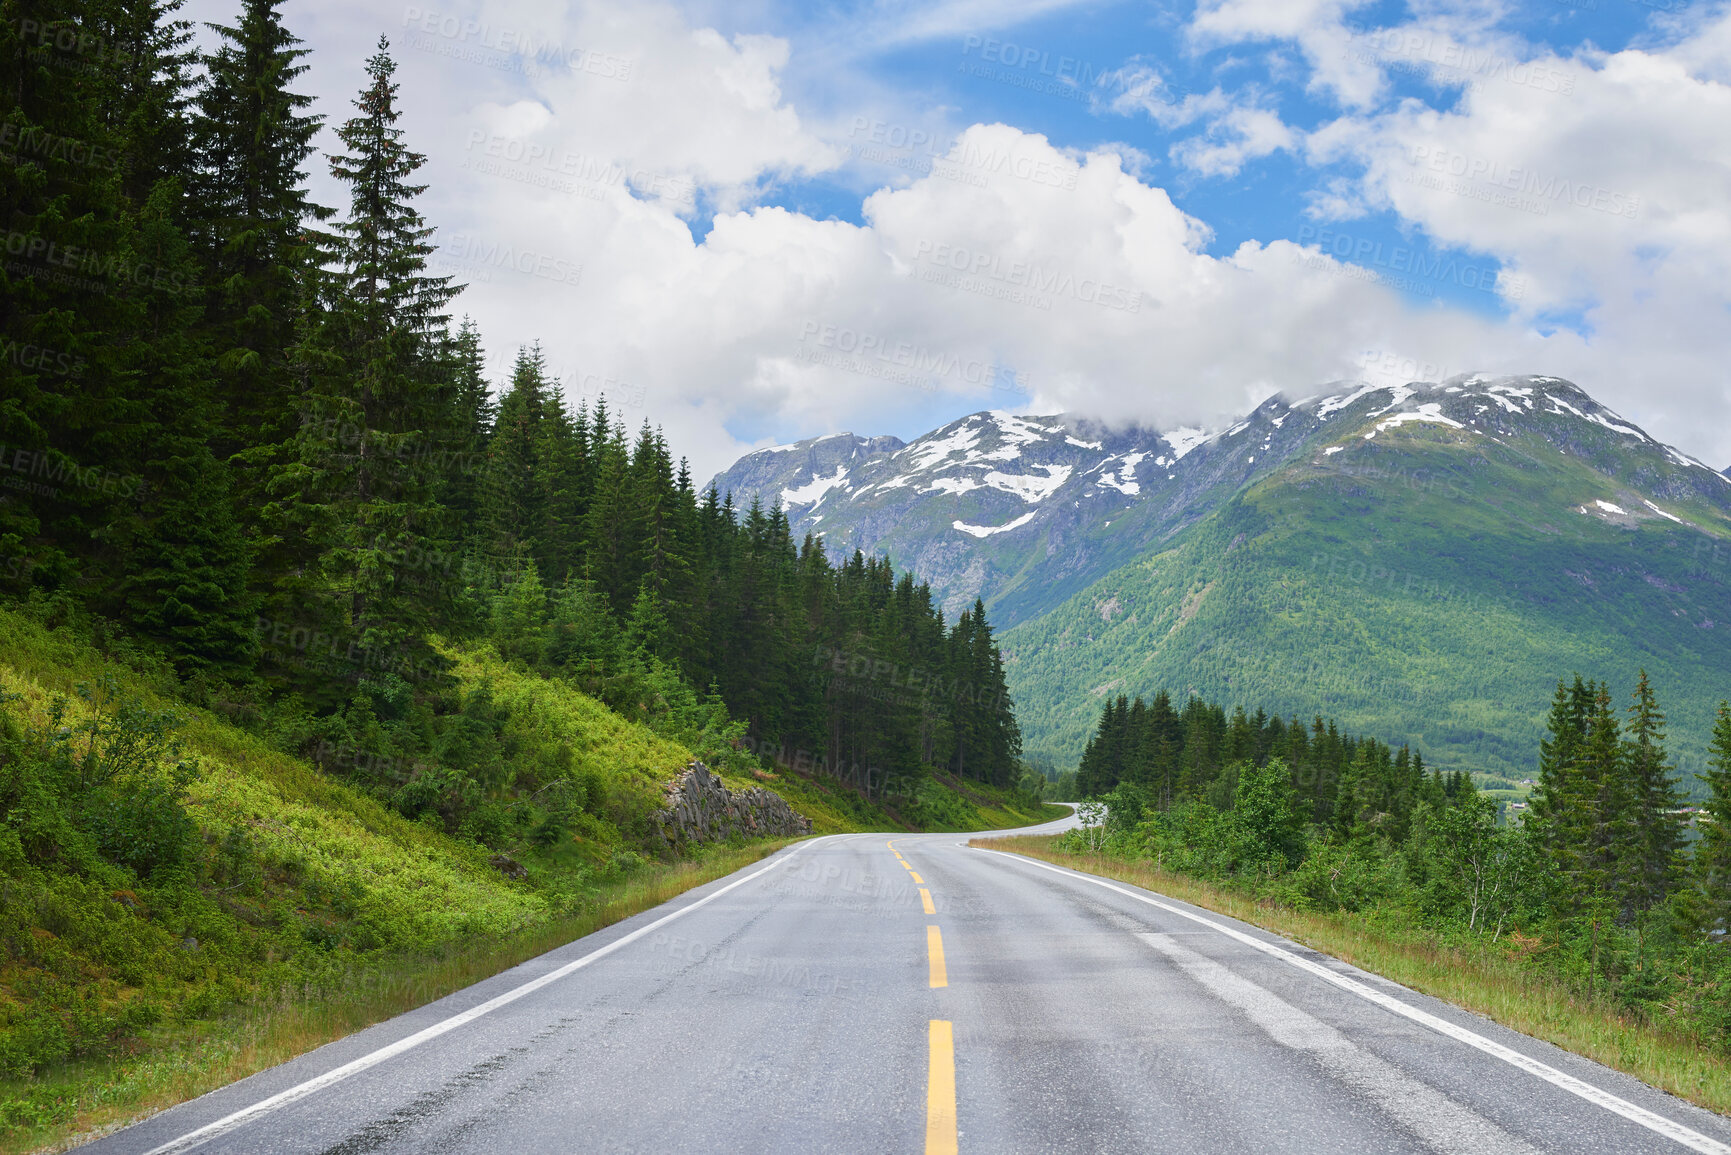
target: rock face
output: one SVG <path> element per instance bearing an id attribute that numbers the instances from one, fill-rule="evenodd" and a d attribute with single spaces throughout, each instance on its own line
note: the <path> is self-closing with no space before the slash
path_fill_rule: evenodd
<path id="1" fill-rule="evenodd" d="M 810 820 L 794 811 L 785 800 L 773 792 L 760 787 L 741 792 L 731 790 L 696 759 L 668 788 L 667 807 L 652 815 L 662 838 L 670 845 L 722 841 L 736 834 L 745 837 L 793 836 L 811 833 Z"/>

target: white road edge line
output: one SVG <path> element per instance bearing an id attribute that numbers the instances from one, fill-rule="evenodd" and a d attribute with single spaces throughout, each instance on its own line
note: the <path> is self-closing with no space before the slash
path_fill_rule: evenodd
<path id="1" fill-rule="evenodd" d="M 389 1045 L 223 1117 L 150 1150 L 146 1155 L 165 1155 L 190 1150 L 255 1119 L 393 1058 L 557 981 L 640 938 L 650 932 L 795 859 L 811 842 L 798 844 L 790 854 L 580 958 Z"/>
<path id="2" fill-rule="evenodd" d="M 1430 1029 L 1475 1048 L 1704 1155 L 1731 1155 L 1730 1146 L 1603 1090 L 1468 1029 L 1408 1005 L 1398 999 L 1264 941 L 1213 920 L 1087 874 L 1072 871 L 1009 852 L 989 851 L 1063 876 L 1091 883 L 1208 927 Z"/>

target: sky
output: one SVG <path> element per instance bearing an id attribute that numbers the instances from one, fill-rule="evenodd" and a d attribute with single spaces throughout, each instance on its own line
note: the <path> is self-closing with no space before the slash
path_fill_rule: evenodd
<path id="1" fill-rule="evenodd" d="M 1720 468 L 1731 464 L 1731 3 L 1696 0 L 1526 0 L 1522 4 L 1247 0 L 1168 4 L 1005 0 L 790 2 L 288 0 L 283 19 L 311 52 L 301 84 L 331 128 L 349 116 L 380 35 L 389 39 L 409 146 L 426 155 L 420 209 L 437 230 L 434 269 L 468 284 L 453 308 L 480 323 L 493 377 L 502 383 L 520 346 L 536 341 L 572 403 L 601 397 L 630 428 L 652 422 L 704 479 L 752 448 L 840 431 L 910 438 L 979 409 L 1075 413 L 1117 424 L 1218 427 L 1277 391 L 1304 398 L 1331 381 L 1407 382 L 1476 371 L 1564 376 L 1658 437 Z M 319 157 L 310 175 L 319 200 L 341 208 L 346 198 Z M 230 22 L 233 0 L 187 0 L 192 21 Z"/>

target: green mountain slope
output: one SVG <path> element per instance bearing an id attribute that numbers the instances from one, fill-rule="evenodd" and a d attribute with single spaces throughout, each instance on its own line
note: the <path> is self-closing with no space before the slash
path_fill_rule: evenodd
<path id="1" fill-rule="evenodd" d="M 1357 399 L 1319 428 L 1285 461 L 1152 554 L 1117 569 L 1045 615 L 1003 635 L 1010 681 L 1029 750 L 1069 764 L 1078 756 L 1106 694 L 1149 694 L 1161 687 L 1298 715 L 1329 714 L 1355 732 L 1416 744 L 1439 766 L 1527 777 L 1555 678 L 1576 670 L 1623 685 L 1645 666 L 1670 714 L 1673 745 L 1686 776 L 1701 767 L 1714 703 L 1731 694 L 1731 526 L 1722 478 L 1593 412 L 1572 388 L 1561 406 L 1481 406 L 1438 392 L 1420 394 L 1428 404 L 1390 421 L 1387 394 Z"/>
<path id="2" fill-rule="evenodd" d="M 539 941 L 526 955 L 617 917 L 620 893 L 654 892 L 636 910 L 700 880 L 661 843 L 649 816 L 664 803 L 664 785 L 691 762 L 691 752 L 563 683 L 505 662 L 488 646 L 449 647 L 455 693 L 490 705 L 469 757 L 481 763 L 490 745 L 501 759 L 505 805 L 540 806 L 565 798 L 559 821 L 467 825 L 452 837 L 435 815 L 413 821 L 349 779 L 349 772 L 378 760 L 364 728 L 350 747 L 318 746 L 319 765 L 285 751 L 302 743 L 219 698 L 196 702 L 165 664 L 81 628 L 53 624 L 54 611 L 0 606 L 0 980 L 0 1126 L 52 1126 L 130 1101 L 113 1084 L 159 1086 L 152 1056 L 227 1037 L 240 1011 L 268 1018 L 376 987 L 436 990 L 420 974 L 451 954 L 469 959 L 468 982 L 515 961 L 512 943 Z M 994 787 L 927 782 L 915 804 L 894 815 L 833 782 L 780 768 L 754 770 L 743 756 L 716 771 L 734 789 L 768 785 L 812 820 L 814 832 L 926 827 L 962 830 L 1024 824 L 1056 815 Z M 190 1093 L 249 1072 L 244 1056 L 194 1087 Z M 429 765 L 397 768 L 420 779 L 442 772 Z M 315 1032 L 296 1037 L 309 1047 L 329 1037 Z M 704 848 L 694 862 L 700 868 L 719 852 Z"/>

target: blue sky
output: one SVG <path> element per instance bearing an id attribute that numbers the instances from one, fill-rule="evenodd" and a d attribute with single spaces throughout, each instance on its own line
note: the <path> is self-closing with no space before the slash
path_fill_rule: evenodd
<path id="1" fill-rule="evenodd" d="M 1164 186 L 1181 209 L 1205 221 L 1213 232 L 1206 251 L 1226 255 L 1244 241 L 1282 238 L 1315 245 L 1323 224 L 1307 211 L 1310 193 L 1331 177 L 1356 178 L 1355 165 L 1308 165 L 1282 152 L 1260 160 L 1228 178 L 1187 174 L 1167 159 L 1170 148 L 1197 133 L 1194 123 L 1169 130 L 1147 116 L 1112 111 L 1120 71 L 1143 63 L 1168 79 L 1170 97 L 1214 91 L 1255 92 L 1289 125 L 1310 132 L 1341 114 L 1339 103 L 1307 90 L 1308 71 L 1292 52 L 1274 44 L 1197 47 L 1183 34 L 1193 5 L 1079 4 L 1028 20 L 979 24 L 974 30 L 866 48 L 849 62 L 850 68 L 906 95 L 909 103 L 940 111 L 955 130 L 973 123 L 1004 123 L 1044 136 L 1061 149 L 1085 150 L 1125 145 L 1148 157 L 1144 176 Z M 1588 0 L 1587 4 L 1529 3 L 1504 10 L 1484 25 L 1561 56 L 1587 48 L 1610 51 L 1668 39 L 1653 19 L 1686 6 L 1683 0 L 1661 0 L 1651 6 L 1630 0 Z M 1419 267 L 1457 257 L 1457 268 L 1501 269 L 1494 253 L 1440 243 L 1393 212 L 1379 212 L 1330 231 L 1368 242 L 1382 247 L 1350 263 L 1386 273 L 1397 248 Z M 814 216 L 861 224 L 861 194 L 883 183 L 884 167 L 857 159 L 844 170 L 771 188 L 763 201 Z M 872 4 L 785 4 L 719 26 L 734 34 L 772 29 L 795 44 L 828 45 L 837 27 L 878 28 L 885 22 Z M 1491 77 L 1518 58 L 1491 54 L 1492 60 L 1431 78 L 1407 69 L 1391 70 L 1386 106 L 1413 99 L 1443 110 L 1458 105 L 1465 87 L 1451 78 Z M 1507 313 L 1495 296 L 1463 282 L 1478 280 L 1463 273 L 1458 277 L 1389 278 L 1390 285 L 1416 301 L 1442 300 L 1466 309 Z M 832 63 L 815 51 L 808 67 L 788 70 L 788 95 L 803 106 L 849 120 L 857 114 L 835 99 Z M 1403 23 L 1411 16 L 1405 3 L 1363 5 L 1347 17 L 1347 26 L 1368 36 Z M 869 144 L 874 127 L 903 132 L 910 127 L 869 117 L 859 142 Z M 1421 41 L 1410 55 L 1388 54 L 1416 64 L 1442 51 Z M 906 151 L 942 156 L 948 137 Z M 983 68 L 991 77 L 962 71 L 964 64 Z"/>
<path id="2" fill-rule="evenodd" d="M 381 31 L 393 37 L 411 144 L 427 153 L 425 210 L 501 371 L 519 344 L 539 340 L 574 400 L 610 393 L 628 422 L 655 421 L 704 474 L 754 446 L 844 430 L 911 437 L 979 408 L 1071 412 L 1118 423 L 1219 426 L 1278 389 L 1301 394 L 1328 380 L 1436 377 L 1471 371 L 1565 376 L 1665 440 L 1723 467 L 1731 454 L 1731 23 L 1726 0 L 1366 3 L 1343 0 L 1207 0 L 1171 6 L 1044 0 L 835 3 L 481 0 L 304 0 L 289 22 L 313 50 L 308 86 L 332 121 L 347 116 L 365 55 Z M 189 0 L 193 19 L 227 19 L 232 0 Z"/>

